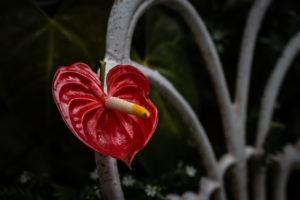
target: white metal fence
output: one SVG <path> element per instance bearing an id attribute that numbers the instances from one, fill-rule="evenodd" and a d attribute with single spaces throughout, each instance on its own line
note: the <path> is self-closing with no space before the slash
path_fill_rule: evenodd
<path id="1" fill-rule="evenodd" d="M 216 192 L 216 198 L 222 200 L 226 199 L 224 183 L 224 174 L 231 168 L 233 173 L 235 200 L 247 200 L 249 193 L 247 183 L 249 178 L 253 179 L 253 200 L 266 200 L 266 167 L 261 170 L 251 177 L 247 177 L 247 161 L 252 157 L 263 155 L 263 144 L 269 130 L 276 98 L 283 80 L 292 62 L 300 48 L 300 32 L 296 33 L 286 45 L 277 61 L 265 87 L 261 103 L 258 127 L 256 133 L 256 141 L 254 146 L 246 146 L 246 131 L 245 127 L 251 70 L 252 63 L 257 36 L 266 12 L 272 0 L 258 0 L 254 1 L 246 22 L 238 61 L 238 74 L 236 80 L 235 97 L 231 99 L 220 59 L 210 35 L 203 21 L 193 6 L 186 0 L 121 0 L 114 3 L 110 16 L 108 24 L 105 60 L 107 64 L 106 73 L 117 64 L 130 64 L 140 69 L 149 79 L 151 85 L 174 106 L 181 115 L 184 121 L 190 129 L 191 136 L 196 141 L 198 150 L 207 172 L 207 176 L 201 178 L 198 193 L 188 191 L 183 194 L 170 194 L 165 197 L 170 200 L 187 199 L 210 199 L 212 194 Z M 163 4 L 171 8 L 183 18 L 193 33 L 203 57 L 212 80 L 219 106 L 225 135 L 228 152 L 223 155 L 218 161 L 206 132 L 192 108 L 171 83 L 158 72 L 133 61 L 130 58 L 131 43 L 136 24 L 140 17 L 150 8 L 159 4 Z M 272 191 L 274 199 L 282 200 L 286 199 L 286 191 L 287 180 L 290 172 L 296 168 L 300 169 L 300 141 L 295 145 L 287 145 L 282 152 L 274 158 L 280 167 L 277 181 Z M 104 198 L 122 200 L 124 196 L 120 184 L 116 160 L 96 153 L 96 160 Z"/>

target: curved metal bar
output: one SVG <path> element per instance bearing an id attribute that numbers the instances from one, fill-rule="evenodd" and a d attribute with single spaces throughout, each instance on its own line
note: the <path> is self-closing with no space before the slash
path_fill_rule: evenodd
<path id="1" fill-rule="evenodd" d="M 260 111 L 258 129 L 256 141 L 256 147 L 261 149 L 270 126 L 270 123 L 276 98 L 280 89 L 283 80 L 293 60 L 298 53 L 300 49 L 300 32 L 298 32 L 288 43 L 284 49 L 282 54 L 278 60 L 265 88 Z"/>
<path id="2" fill-rule="evenodd" d="M 248 98 L 251 67 L 253 58 L 253 54 L 256 42 L 257 35 L 259 30 L 266 11 L 270 3 L 270 0 L 259 0 L 254 2 L 254 3 L 247 18 L 247 22 L 245 27 L 242 41 L 240 49 L 240 53 L 238 63 L 238 71 L 237 75 L 234 105 L 235 117 L 237 125 L 236 126 L 239 139 L 237 140 L 241 143 L 239 152 L 245 152 L 241 149 L 245 147 L 245 133 L 246 135 L 245 124 Z M 247 189 L 246 183 L 247 181 L 247 166 L 246 168 L 247 155 L 243 154 L 237 154 L 237 161 L 238 159 L 237 167 L 239 172 L 234 171 L 241 174 L 238 181 L 242 184 L 238 190 L 237 199 L 247 199 L 247 197 L 244 193 Z M 236 173 L 235 176 L 239 176 Z M 239 191 L 241 188 L 242 192 Z"/>
<path id="3" fill-rule="evenodd" d="M 170 0 L 165 2 L 165 4 L 172 8 L 180 14 L 185 20 L 185 21 L 189 26 L 195 38 L 203 57 L 206 64 L 207 69 L 212 79 L 221 112 L 222 121 L 228 149 L 234 154 L 238 153 L 240 143 L 237 139 L 236 131 L 231 101 L 226 80 L 224 74 L 222 65 L 215 46 L 206 27 L 204 23 L 193 6 L 187 1 L 179 0 Z"/>
<path id="4" fill-rule="evenodd" d="M 284 148 L 284 152 L 282 153 L 277 156 L 277 162 L 278 160 L 280 166 L 280 170 L 278 174 L 278 176 L 273 192 L 273 198 L 276 200 L 285 200 L 286 198 L 286 187 L 288 179 L 290 172 L 294 169 L 299 169 L 300 167 L 300 141 L 299 139 L 298 144 L 294 145 L 288 145 Z"/>
<path id="5" fill-rule="evenodd" d="M 180 94 L 169 81 L 156 71 L 150 69 L 138 63 L 131 61 L 129 64 L 133 65 L 139 69 L 148 77 L 151 84 L 154 88 L 176 108 L 179 113 L 183 118 L 184 122 L 186 123 L 190 130 L 190 132 L 195 141 L 205 167 L 207 169 L 208 175 L 211 179 L 215 180 L 219 180 L 220 178 L 218 170 L 217 165 L 216 159 L 211 145 L 207 137 L 207 135 L 201 123 L 198 119 L 196 115 L 193 110 L 188 103 Z"/>
<path id="6" fill-rule="evenodd" d="M 234 170 L 235 191 L 237 191 L 236 195 L 236 199 L 247 200 L 247 181 L 246 162 L 244 153 L 245 141 L 240 131 L 241 125 L 235 121 L 239 119 L 233 113 L 234 108 L 231 101 L 230 97 L 221 62 L 214 44 L 204 23 L 194 8 L 188 1 L 176 0 L 165 1 L 165 4 L 177 11 L 184 19 L 191 29 L 196 39 L 196 41 L 203 56 L 208 71 L 213 82 L 220 110 L 228 150 L 237 159 L 237 164 Z"/>
<path id="7" fill-rule="evenodd" d="M 251 72 L 251 67 L 253 59 L 254 50 L 257 36 L 266 12 L 270 4 L 271 0 L 257 0 L 253 5 L 249 14 L 243 36 L 242 43 L 241 43 L 239 59 L 238 64 L 238 71 L 236 84 L 235 105 L 237 106 L 236 110 L 239 120 L 243 126 L 245 125 L 245 121 L 247 109 L 247 105 L 249 89 L 249 84 Z M 242 127 L 243 130 L 245 127 Z M 242 132 L 245 134 L 245 131 Z"/>
<path id="8" fill-rule="evenodd" d="M 210 180 L 210 179 L 203 178 L 202 180 L 201 178 L 200 184 L 201 192 L 199 194 L 199 198 L 197 199 L 204 199 L 202 200 L 206 199 L 209 200 L 212 194 L 220 187 L 218 182 Z"/>
<path id="9" fill-rule="evenodd" d="M 255 175 L 254 173 L 253 188 L 253 195 L 255 200 L 265 200 L 266 198 L 266 170 L 268 170 L 264 167 L 262 167 Z"/>
<path id="10" fill-rule="evenodd" d="M 195 193 L 190 191 L 185 192 L 181 197 L 179 195 L 173 194 L 168 194 L 166 197 L 167 200 L 200 200 L 198 199 L 205 200 L 209 200 L 212 195 L 219 187 L 219 183 L 215 181 L 206 178 L 202 178 L 200 182 L 200 191 L 199 193 Z"/>
<path id="11" fill-rule="evenodd" d="M 212 194 L 220 187 L 219 182 L 217 182 L 207 178 L 202 178 L 200 181 L 200 191 L 198 194 L 190 192 L 184 193 L 181 197 L 175 194 L 170 194 L 165 197 L 169 200 L 178 200 L 183 199 L 181 200 L 189 199 L 191 198 L 186 198 L 187 196 L 189 197 L 197 199 L 205 200 L 209 200 Z M 227 155 L 222 156 L 218 163 L 218 169 L 222 177 L 223 178 L 227 170 L 237 164 L 234 156 L 230 154 L 225 154 Z M 246 149 L 245 150 L 246 159 L 249 160 L 250 159 L 257 154 L 257 152 L 253 147 L 249 146 L 248 145 Z M 300 147 L 300 143 L 299 141 L 299 145 Z"/>
<path id="12" fill-rule="evenodd" d="M 227 170 L 231 167 L 236 164 L 236 160 L 234 156 L 230 154 L 227 154 L 223 156 L 222 155 L 221 159 L 220 159 L 218 164 L 219 170 L 222 176 L 223 177 Z"/>
<path id="13" fill-rule="evenodd" d="M 166 199 L 167 200 L 180 200 L 180 196 L 176 194 L 169 194 L 165 197 Z"/>
<path id="14" fill-rule="evenodd" d="M 226 199 L 222 176 L 219 171 L 213 150 L 209 141 L 206 133 L 201 123 L 198 119 L 196 115 L 188 103 L 173 86 L 171 83 L 156 71 L 154 71 L 142 65 L 132 61 L 131 62 L 132 65 L 138 67 L 149 79 L 151 85 L 171 103 L 183 117 L 184 122 L 189 126 L 191 135 L 195 141 L 205 167 L 208 173 L 208 175 L 213 182 L 218 182 L 218 185 L 212 190 L 209 188 L 201 188 L 200 194 L 205 194 L 208 198 L 218 187 L 219 191 L 219 199 Z"/>
<path id="15" fill-rule="evenodd" d="M 284 49 L 283 53 L 278 60 L 265 88 L 261 106 L 258 124 L 258 128 L 256 141 L 256 145 L 257 153 L 262 153 L 262 147 L 270 126 L 270 123 L 276 98 L 280 89 L 282 82 L 294 58 L 300 49 L 300 32 L 298 32 L 288 43 Z M 266 196 L 265 192 L 266 190 L 266 169 L 264 168 L 258 172 L 260 173 L 255 174 L 254 179 L 254 195 L 257 200 L 265 200 Z M 284 179 L 283 175 L 281 178 Z"/>
<path id="16" fill-rule="evenodd" d="M 257 152 L 255 148 L 251 146 L 247 146 L 245 152 L 245 153 L 247 160 L 248 160 L 254 156 L 258 155 L 257 154 Z"/>

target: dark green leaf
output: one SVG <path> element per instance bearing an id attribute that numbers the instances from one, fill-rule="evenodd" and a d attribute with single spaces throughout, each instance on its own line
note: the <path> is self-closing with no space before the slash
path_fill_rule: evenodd
<path id="1" fill-rule="evenodd" d="M 75 1 L 67 0 L 58 5 L 52 17 L 48 16 L 34 1 L 10 1 L 1 6 L 1 11 L 4 17 L 1 29 L 0 37 L 4 38 L 2 46 L 5 51 L 1 52 L 3 56 L 1 61 L 2 65 L 0 70 L 1 78 L 1 94 L 5 103 L 8 105 L 9 109 L 17 113 L 22 119 L 29 120 L 25 124 L 34 129 L 40 125 L 45 126 L 52 116 L 50 112 L 54 107 L 53 101 L 51 95 L 51 84 L 53 75 L 58 67 L 62 65 L 69 65 L 75 62 L 85 62 L 92 66 L 104 53 L 104 45 L 106 28 L 111 2 L 94 0 L 82 1 L 79 0 Z"/>
<path id="2" fill-rule="evenodd" d="M 0 35 L 1 41 L 0 59 L 1 64 L 0 73 L 0 106 L 5 108 L 6 112 L 0 115 L 0 119 L 8 118 L 0 122 L 2 134 L 8 134 L 0 142 L 1 154 L 8 154 L 0 157 L 6 159 L 0 167 L 10 172 L 11 165 L 26 168 L 49 171 L 55 174 L 65 175 L 65 169 L 72 167 L 68 173 L 73 173 L 73 177 L 86 175 L 86 171 L 80 169 L 90 167 L 91 161 L 93 165 L 93 153 L 86 147 L 76 140 L 64 124 L 54 103 L 51 92 L 51 85 L 53 76 L 57 68 L 62 65 L 67 66 L 75 62 L 85 62 L 91 66 L 104 56 L 106 27 L 111 6 L 113 2 L 104 0 L 89 0 L 85 1 L 77 0 L 46 1 L 14 0 L 12 1 L 1 1 L 0 9 L 1 29 Z M 61 164 L 58 168 L 50 164 L 65 161 L 67 156 L 69 161 Z M 81 162 L 77 163 L 80 156 L 82 157 Z M 76 162 L 77 167 L 73 167 Z M 10 173 L 5 175 L 9 177 Z"/>

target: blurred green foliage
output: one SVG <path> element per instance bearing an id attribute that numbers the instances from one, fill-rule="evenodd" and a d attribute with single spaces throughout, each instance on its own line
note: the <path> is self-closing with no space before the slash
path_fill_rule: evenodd
<path id="1" fill-rule="evenodd" d="M 93 152 L 77 140 L 67 128 L 59 114 L 51 95 L 51 83 L 53 75 L 59 66 L 67 66 L 75 62 L 81 61 L 93 66 L 97 60 L 102 59 L 104 55 L 107 22 L 113 1 L 101 0 L 5 0 L 0 2 L 0 36 L 1 40 L 0 57 L 1 64 L 0 73 L 0 199 L 95 199 L 99 197 L 99 183 L 89 176 L 95 167 Z M 191 33 L 178 15 L 165 7 L 158 7 L 148 11 L 139 21 L 133 38 L 132 59 L 147 65 L 156 70 L 169 79 L 195 110 L 208 133 L 217 157 L 221 156 L 226 150 L 215 94 L 203 60 Z M 129 171 L 121 162 L 119 166 L 122 180 L 129 174 L 136 180 L 133 186 L 124 186 L 125 194 L 128 199 L 161 199 L 161 195 L 171 192 L 181 193 L 186 190 L 198 190 L 198 178 L 205 174 L 193 140 L 189 136 L 188 128 L 183 124 L 181 116 L 155 90 L 151 90 L 150 96 L 159 109 L 159 122 L 157 130 L 145 149 L 141 151 L 133 162 L 133 171 Z M 257 42 L 250 93 L 248 121 L 248 143 L 253 145 L 260 101 L 265 82 L 277 58 L 290 37 L 298 31 L 300 26 L 300 3 L 295 0 L 278 0 L 273 2 L 268 12 Z M 228 83 L 232 94 L 236 73 L 236 64 L 242 32 L 252 1 L 246 0 L 206 1 L 190 0 L 203 18 L 214 40 L 221 58 Z M 272 126 L 265 148 L 272 154 L 278 152 L 284 144 L 294 142 L 300 135 L 299 118 L 299 86 L 299 57 L 294 62 L 280 93 L 274 115 L 274 119 L 285 128 Z M 156 191 L 155 197 L 147 196 L 146 188 Z M 189 176 L 193 168 L 197 169 L 194 176 Z M 281 137 L 272 137 L 273 133 Z"/>

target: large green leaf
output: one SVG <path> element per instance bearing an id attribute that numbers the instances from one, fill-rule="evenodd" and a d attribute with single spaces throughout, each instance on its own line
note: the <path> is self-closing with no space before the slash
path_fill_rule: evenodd
<path id="1" fill-rule="evenodd" d="M 1 1 L 0 9 L 1 29 L 0 36 L 1 40 L 0 94 L 0 119 L 7 119 L 0 121 L 1 135 L 5 134 L 5 140 L 0 140 L 0 154 L 7 154 L 3 163 L 7 165 L 2 167 L 7 168 L 16 161 L 25 168 L 49 170 L 62 175 L 65 168 L 69 168 L 76 163 L 76 167 L 71 168 L 74 174 L 87 174 L 82 169 L 87 167 L 93 160 L 93 154 L 75 139 L 64 124 L 54 103 L 51 92 L 51 84 L 53 75 L 58 67 L 62 65 L 66 66 L 76 62 L 83 62 L 92 65 L 104 55 L 106 28 L 110 9 L 113 2 L 104 0 L 53 0 L 45 1 L 14 0 L 10 1 Z M 69 162 L 61 162 L 60 167 L 55 167 L 52 163 L 65 160 L 68 155 Z M 78 157 L 81 157 L 82 162 L 78 162 Z"/>
<path id="2" fill-rule="evenodd" d="M 145 32 L 146 36 L 145 53 L 143 63 L 158 71 L 174 84 L 176 88 L 189 102 L 196 110 L 199 104 L 194 74 L 192 68 L 187 52 L 188 44 L 187 35 L 179 24 L 177 18 L 168 15 L 158 9 L 152 9 L 145 17 Z"/>
<path id="3" fill-rule="evenodd" d="M 69 65 L 74 62 L 85 62 L 91 65 L 104 55 L 104 45 L 106 29 L 106 25 L 111 4 L 111 2 L 95 0 L 81 1 L 80 0 L 74 1 L 71 0 L 61 1 L 61 4 L 55 5 L 53 17 L 48 16 L 36 2 L 26 0 L 14 2 L 8 0 L 1 8 L 4 20 L 2 24 L 0 36 L 3 40 L 2 45 L 1 60 L 2 66 L 0 70 L 1 78 L 1 95 L 9 109 L 19 114 L 24 120 L 28 119 L 29 126 L 35 128 L 46 121 L 45 120 L 49 115 L 49 110 L 52 110 L 53 103 L 51 95 L 51 83 L 53 75 L 57 68 L 62 65 Z"/>

